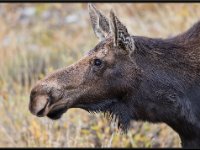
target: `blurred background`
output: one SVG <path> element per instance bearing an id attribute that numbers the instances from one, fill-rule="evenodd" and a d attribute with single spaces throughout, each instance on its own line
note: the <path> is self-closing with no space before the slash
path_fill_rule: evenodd
<path id="1" fill-rule="evenodd" d="M 123 134 L 111 123 L 100 114 L 95 115 L 89 114 L 85 111 L 80 109 L 72 109 L 63 115 L 62 119 L 56 121 L 52 121 L 47 118 L 39 118 L 32 115 L 28 109 L 30 88 L 35 84 L 37 80 L 41 79 L 47 74 L 59 68 L 70 65 L 82 57 L 84 53 L 93 48 L 98 42 L 94 34 L 91 26 L 87 9 L 87 3 L 36 3 L 32 4 L 26 3 L 16 3 L 5 4 L 1 3 L 0 6 L 0 147 L 180 147 L 180 140 L 177 134 L 169 127 L 164 124 L 153 124 L 146 122 L 132 122 L 131 128 L 127 134 Z M 132 35 L 136 35 L 152 37 L 159 37 L 166 38 L 185 31 L 200 19 L 200 4 L 190 3 L 185 4 L 177 3 L 145 3 L 96 3 L 96 7 L 104 12 L 108 17 L 112 7 L 121 21 L 125 24 Z"/>

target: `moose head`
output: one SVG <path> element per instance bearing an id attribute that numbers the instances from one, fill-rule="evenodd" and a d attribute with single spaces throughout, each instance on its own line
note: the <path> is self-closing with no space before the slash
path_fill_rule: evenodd
<path id="1" fill-rule="evenodd" d="M 82 108 L 88 111 L 96 111 L 107 112 L 111 115 L 116 116 L 123 125 L 127 124 L 131 116 L 131 112 L 127 112 L 128 107 L 126 97 L 131 95 L 133 91 L 137 91 L 137 86 L 139 83 L 140 71 L 131 55 L 134 55 L 135 46 L 133 38 L 129 34 L 126 27 L 122 24 L 112 10 L 110 13 L 110 20 L 107 18 L 91 4 L 89 4 L 89 12 L 93 29 L 96 35 L 100 39 L 100 43 L 96 47 L 89 51 L 88 55 L 69 67 L 61 69 L 49 75 L 44 79 L 38 82 L 32 90 L 30 98 L 30 110 L 34 115 L 41 116 L 47 116 L 52 119 L 57 119 L 70 108 Z"/>
<path id="2" fill-rule="evenodd" d="M 90 112 L 102 112 L 108 114 L 117 121 L 120 128 L 126 131 L 128 129 L 131 120 L 138 120 L 154 122 L 164 122 L 173 128 L 180 136 L 182 141 L 182 145 L 186 147 L 199 147 L 200 127 L 199 121 L 200 105 L 196 95 L 200 92 L 198 87 L 199 79 L 198 57 L 194 57 L 198 54 L 200 39 L 200 23 L 198 23 L 185 33 L 169 39 L 158 39 L 136 36 L 131 36 L 127 29 L 117 17 L 111 9 L 109 19 L 102 14 L 94 5 L 88 4 L 90 18 L 95 35 L 99 38 L 100 42 L 92 49 L 82 59 L 68 67 L 57 70 L 38 82 L 33 88 L 30 95 L 30 101 L 29 108 L 31 113 L 39 117 L 47 116 L 51 119 L 59 119 L 69 108 L 81 108 Z"/>

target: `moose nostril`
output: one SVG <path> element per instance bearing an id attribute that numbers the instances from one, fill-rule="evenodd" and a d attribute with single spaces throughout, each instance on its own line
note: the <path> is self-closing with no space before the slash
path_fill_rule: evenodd
<path id="1" fill-rule="evenodd" d="M 48 109 L 49 101 L 48 96 L 46 95 L 37 95 L 39 94 L 32 96 L 31 98 L 31 102 L 29 104 L 29 110 L 30 110 L 32 114 L 39 116 L 44 116 L 47 109 Z"/>
<path id="2" fill-rule="evenodd" d="M 32 90 L 30 95 L 30 99 L 32 102 L 37 92 L 34 90 Z"/>
<path id="3" fill-rule="evenodd" d="M 30 110 L 32 114 L 39 116 L 44 116 L 52 104 L 53 104 L 59 100 L 62 96 L 62 91 L 59 89 L 53 87 L 47 86 L 43 86 L 39 85 L 41 86 L 37 86 L 31 90 L 30 97 L 29 110 Z"/>
<path id="4" fill-rule="evenodd" d="M 50 104 L 52 104 L 52 100 L 51 96 L 47 98 L 47 102 Z"/>

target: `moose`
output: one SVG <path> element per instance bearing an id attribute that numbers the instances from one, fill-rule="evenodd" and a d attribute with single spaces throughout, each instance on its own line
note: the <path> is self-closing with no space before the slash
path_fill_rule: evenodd
<path id="1" fill-rule="evenodd" d="M 80 108 L 90 112 L 101 112 L 109 115 L 116 120 L 119 128 L 126 132 L 130 127 L 131 120 L 140 121 L 147 121 L 153 123 L 165 123 L 178 133 L 183 148 L 200 148 L 200 21 L 195 24 L 189 29 L 182 33 L 172 37 L 162 38 L 151 38 L 147 37 L 130 35 L 125 25 L 118 19 L 113 10 L 110 11 L 109 19 L 92 4 L 88 4 L 88 9 L 93 30 L 100 42 L 92 49 L 79 61 L 65 68 L 59 69 L 52 73 L 47 75 L 44 79 L 38 81 L 31 91 L 30 96 L 29 109 L 32 114 L 41 117 L 46 116 L 53 120 L 59 119 L 69 108 Z"/>

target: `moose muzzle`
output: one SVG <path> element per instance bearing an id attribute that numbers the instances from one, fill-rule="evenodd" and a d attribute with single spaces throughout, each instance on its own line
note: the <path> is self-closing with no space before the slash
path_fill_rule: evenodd
<path id="1" fill-rule="evenodd" d="M 62 90 L 59 89 L 51 86 L 51 87 L 46 84 L 37 84 L 31 91 L 30 98 L 29 109 L 32 114 L 37 116 L 40 117 L 46 116 L 57 103 L 59 103 L 59 101 L 62 97 L 63 93 Z"/>

